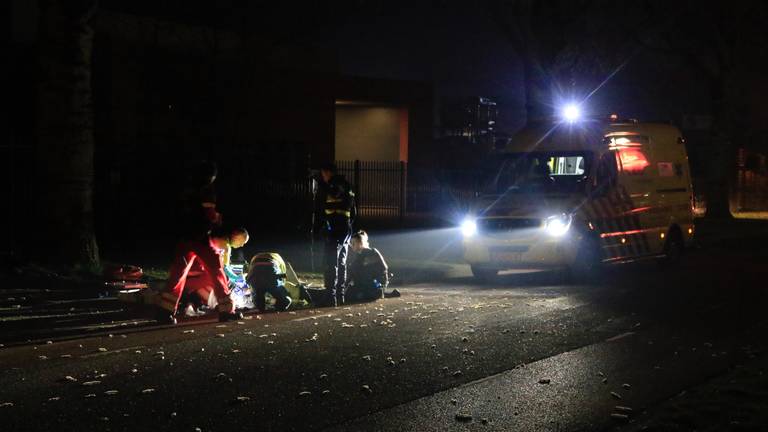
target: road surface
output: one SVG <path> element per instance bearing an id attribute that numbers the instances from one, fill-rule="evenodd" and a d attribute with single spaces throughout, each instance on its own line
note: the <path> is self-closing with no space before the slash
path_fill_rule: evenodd
<path id="1" fill-rule="evenodd" d="M 556 274 L 536 273 L 503 275 L 494 284 L 478 284 L 456 260 L 438 266 L 444 277 L 434 278 L 434 267 L 421 269 L 430 277 L 415 277 L 398 288 L 404 296 L 368 304 L 252 316 L 240 322 L 223 324 L 206 320 L 169 327 L 119 324 L 86 337 L 36 334 L 34 342 L 10 338 L 0 352 L 0 424 L 4 430 L 172 430 L 193 431 L 270 430 L 388 431 L 501 430 L 532 431 L 612 430 L 632 427 L 673 396 L 729 372 L 735 366 L 757 361 L 764 348 L 766 285 L 765 252 L 732 244 L 723 247 L 692 251 L 677 267 L 660 269 L 654 262 L 609 269 L 601 278 L 587 285 L 564 285 Z"/>

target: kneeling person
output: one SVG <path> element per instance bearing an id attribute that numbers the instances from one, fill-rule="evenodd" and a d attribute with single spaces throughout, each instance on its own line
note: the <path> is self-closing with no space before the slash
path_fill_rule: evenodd
<path id="1" fill-rule="evenodd" d="M 351 237 L 351 245 L 354 255 L 353 261 L 350 267 L 349 275 L 351 283 L 346 292 L 346 299 L 351 302 L 361 302 L 372 301 L 382 298 L 384 294 L 384 289 L 388 286 L 389 280 L 389 276 L 388 267 L 381 253 L 376 249 L 370 247 L 366 231 L 359 231 Z"/>
<path id="2" fill-rule="evenodd" d="M 248 283 L 253 288 L 254 301 L 256 308 L 263 313 L 265 309 L 265 294 L 269 293 L 276 301 L 274 310 L 283 311 L 287 310 L 293 301 L 288 292 L 285 286 L 287 267 L 285 262 L 279 254 L 263 252 L 256 255 L 251 259 L 249 272 L 246 279 Z"/>
<path id="3" fill-rule="evenodd" d="M 163 321 L 174 323 L 179 304 L 182 298 L 191 298 L 202 304 L 207 303 L 212 295 L 216 299 L 220 322 L 242 318 L 242 314 L 236 311 L 232 301 L 227 277 L 224 270 L 222 256 L 226 249 L 235 243 L 238 247 L 243 245 L 238 241 L 233 242 L 232 238 L 244 232 L 244 228 L 234 230 L 216 230 L 207 236 L 199 240 L 183 241 L 177 245 L 174 259 L 170 268 L 166 290 L 160 294 L 159 306 L 166 312 L 160 317 Z"/>

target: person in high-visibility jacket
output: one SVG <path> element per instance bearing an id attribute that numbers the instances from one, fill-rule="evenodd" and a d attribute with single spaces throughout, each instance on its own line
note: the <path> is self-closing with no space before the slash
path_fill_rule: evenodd
<path id="1" fill-rule="evenodd" d="M 324 256 L 325 263 L 324 282 L 326 293 L 326 303 L 333 306 L 343 304 L 347 277 L 347 265 L 348 247 L 352 232 L 352 225 L 356 216 L 355 195 L 350 184 L 342 176 L 337 174 L 335 164 L 326 164 L 320 169 L 321 179 L 315 205 L 315 225 L 312 231 L 323 236 L 325 241 Z"/>
<path id="2" fill-rule="evenodd" d="M 275 306 L 275 310 L 280 311 L 284 311 L 288 309 L 293 301 L 286 288 L 287 266 L 284 260 L 279 254 L 272 252 L 263 252 L 255 255 L 251 260 L 248 274 L 246 280 L 253 290 L 254 302 L 257 309 L 261 312 L 265 312 L 265 294 L 268 293 L 276 300 Z"/>
<path id="3" fill-rule="evenodd" d="M 187 240 L 180 242 L 177 246 L 173 261 L 169 270 L 169 276 L 165 290 L 159 296 L 159 306 L 165 312 L 158 317 L 164 322 L 175 323 L 175 318 L 181 298 L 196 298 L 200 303 L 207 304 L 211 295 L 215 296 L 220 322 L 242 318 L 242 314 L 235 310 L 231 297 L 222 257 L 226 250 L 232 247 L 239 247 L 243 245 L 239 240 L 233 240 L 233 234 L 245 232 L 245 229 L 229 230 L 216 229 L 212 231 L 209 235 L 199 240 Z M 245 237 L 247 242 L 247 231 Z"/>

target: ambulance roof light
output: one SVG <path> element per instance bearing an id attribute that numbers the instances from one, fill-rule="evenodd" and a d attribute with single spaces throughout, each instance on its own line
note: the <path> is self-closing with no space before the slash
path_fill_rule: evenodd
<path id="1" fill-rule="evenodd" d="M 576 122 L 576 121 L 580 120 L 582 114 L 580 106 L 574 103 L 569 103 L 564 106 L 562 110 L 561 114 L 564 120 L 570 123 Z"/>

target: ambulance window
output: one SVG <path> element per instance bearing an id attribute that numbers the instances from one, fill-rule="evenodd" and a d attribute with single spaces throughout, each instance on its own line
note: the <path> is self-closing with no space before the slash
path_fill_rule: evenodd
<path id="1" fill-rule="evenodd" d="M 551 156 L 546 164 L 548 165 L 552 176 L 569 175 L 584 175 L 585 171 L 585 164 L 583 156 Z"/>

